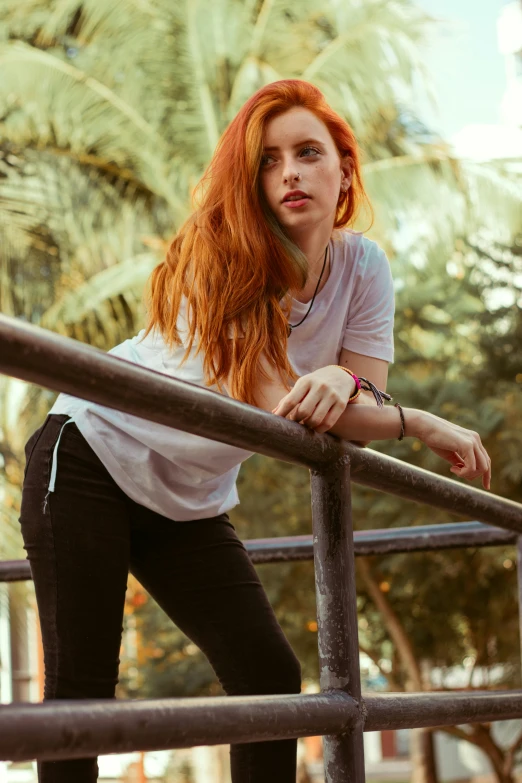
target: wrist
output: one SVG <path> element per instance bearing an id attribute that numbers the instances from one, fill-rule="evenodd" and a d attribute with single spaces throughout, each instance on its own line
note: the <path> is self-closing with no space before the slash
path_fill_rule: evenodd
<path id="1" fill-rule="evenodd" d="M 343 373 L 344 377 L 348 376 L 351 384 L 351 388 L 349 398 L 349 402 L 355 401 L 359 395 L 358 392 L 360 392 L 360 383 L 352 371 L 345 367 L 340 365 L 331 365 L 338 369 Z"/>
<path id="2" fill-rule="evenodd" d="M 404 433 L 405 437 L 414 437 L 422 440 L 422 429 L 425 418 L 425 412 L 421 410 L 413 408 L 408 408 L 404 407 L 403 410 L 405 421 L 405 431 Z"/>

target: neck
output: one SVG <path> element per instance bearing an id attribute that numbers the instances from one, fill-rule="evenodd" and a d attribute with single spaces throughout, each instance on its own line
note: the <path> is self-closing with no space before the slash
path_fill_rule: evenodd
<path id="1" fill-rule="evenodd" d="M 328 224 L 316 226 L 313 232 L 303 232 L 292 236 L 294 241 L 307 257 L 310 272 L 309 281 L 313 280 L 317 281 L 320 275 L 323 266 L 325 250 L 331 237 L 333 227 L 328 220 Z M 323 274 L 323 281 L 328 270 L 328 260 L 327 265 Z"/>

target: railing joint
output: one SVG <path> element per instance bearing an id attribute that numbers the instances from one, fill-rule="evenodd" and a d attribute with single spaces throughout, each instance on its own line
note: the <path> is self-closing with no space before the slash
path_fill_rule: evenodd
<path id="1" fill-rule="evenodd" d="M 337 455 L 328 462 L 326 463 L 322 463 L 316 467 L 310 468 L 310 472 L 312 475 L 323 476 L 328 476 L 329 473 L 333 471 L 339 471 L 346 467 L 350 467 L 351 463 L 351 456 L 347 451 L 343 451 L 341 455 Z"/>
<path id="2" fill-rule="evenodd" d="M 361 718 L 362 699 L 358 699 L 351 695 L 348 691 L 343 688 L 333 688 L 325 688 L 320 691 L 322 695 L 334 697 L 337 700 L 343 701 L 350 709 L 350 714 L 355 706 L 359 718 L 354 722 L 352 718 L 348 718 L 348 723 L 341 728 L 338 734 L 345 734 L 363 726 L 364 722 Z"/>

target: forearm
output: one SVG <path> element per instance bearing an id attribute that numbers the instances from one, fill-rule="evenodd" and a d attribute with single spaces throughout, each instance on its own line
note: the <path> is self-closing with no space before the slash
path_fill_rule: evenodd
<path id="1" fill-rule="evenodd" d="M 361 392 L 357 398 L 349 405 L 365 405 L 370 406 L 377 407 L 377 403 L 373 394 L 371 391 L 361 390 Z M 356 440 L 351 441 L 363 447 L 368 445 L 371 441 L 369 438 L 364 440 Z"/>
<path id="2" fill-rule="evenodd" d="M 343 439 L 365 444 L 374 440 L 380 440 L 395 439 L 399 437 L 401 430 L 401 422 L 399 410 L 393 406 L 385 406 L 381 409 L 375 405 L 356 404 L 349 404 L 345 409 L 334 426 L 327 431 Z M 412 408 L 403 408 L 406 426 L 405 431 L 405 436 L 413 434 L 419 411 Z"/>

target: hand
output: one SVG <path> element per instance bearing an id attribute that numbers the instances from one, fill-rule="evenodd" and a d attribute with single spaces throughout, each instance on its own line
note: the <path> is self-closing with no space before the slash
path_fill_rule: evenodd
<path id="1" fill-rule="evenodd" d="M 272 412 L 273 413 L 301 423 L 315 430 L 319 433 L 323 433 L 333 427 L 345 409 L 350 397 L 355 389 L 355 382 L 350 375 L 334 365 L 321 368 L 298 379 L 292 390 L 283 398 Z"/>
<path id="2" fill-rule="evenodd" d="M 427 412 L 416 410 L 411 410 L 406 420 L 407 434 L 418 438 L 422 441 L 436 454 L 452 464 L 451 471 L 458 476 L 472 480 L 481 476 L 484 489 L 490 490 L 491 472 L 491 460 L 481 441 L 480 436 L 476 432 L 466 429 Z"/>

